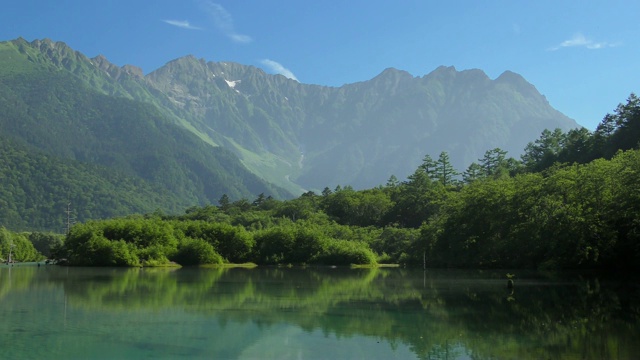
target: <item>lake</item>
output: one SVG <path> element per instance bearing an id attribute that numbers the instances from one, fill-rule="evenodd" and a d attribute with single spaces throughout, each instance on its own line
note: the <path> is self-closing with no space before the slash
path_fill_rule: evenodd
<path id="1" fill-rule="evenodd" d="M 0 358 L 14 359 L 429 359 L 633 359 L 640 355 L 640 281 L 580 273 L 557 275 L 516 270 L 514 290 L 507 289 L 506 271 L 409 270 L 398 268 L 362 269 L 336 268 L 280 268 L 270 267 L 222 269 L 185 268 L 179 269 L 157 269 L 86 268 L 22 265 L 0 267 Z"/>

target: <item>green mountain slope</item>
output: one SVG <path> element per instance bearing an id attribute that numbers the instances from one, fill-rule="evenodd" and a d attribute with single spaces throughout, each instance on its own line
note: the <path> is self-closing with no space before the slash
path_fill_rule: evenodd
<path id="1" fill-rule="evenodd" d="M 385 183 L 391 174 L 404 178 L 416 168 L 426 154 L 436 157 L 442 151 L 447 151 L 454 166 L 460 170 L 483 156 L 486 150 L 499 147 L 516 156 L 545 129 L 560 128 L 564 130 L 579 127 L 576 123 L 552 108 L 544 97 L 521 76 L 507 71 L 496 79 L 490 79 L 480 70 L 457 71 L 454 67 L 441 67 L 422 77 L 415 77 L 403 71 L 389 68 L 371 80 L 335 87 L 302 84 L 279 75 L 270 75 L 257 68 L 228 62 L 210 62 L 190 56 L 177 59 L 146 75 L 134 66 L 116 66 L 102 56 L 89 58 L 60 42 L 18 39 L 0 44 L 0 83 L 4 112 L 22 120 L 0 122 L 0 131 L 23 144 L 66 158 L 108 166 L 159 184 L 191 202 L 211 202 L 225 192 L 233 197 L 249 197 L 262 192 L 279 196 L 341 185 L 365 188 Z"/>
<path id="2" fill-rule="evenodd" d="M 0 137 L 10 140 L 29 153 L 24 156 L 29 163 L 36 152 L 44 154 L 61 166 L 72 161 L 96 165 L 118 173 L 132 181 L 144 183 L 148 188 L 140 194 L 148 195 L 146 204 L 141 195 L 128 200 L 126 192 L 113 191 L 113 202 L 102 202 L 106 208 L 97 216 L 119 213 L 118 204 L 134 200 L 135 205 L 121 207 L 133 212 L 159 208 L 165 211 L 181 211 L 184 207 L 198 204 L 215 203 L 224 194 L 236 199 L 244 197 L 252 198 L 261 193 L 281 197 L 290 196 L 287 192 L 270 185 L 247 170 L 235 154 L 221 147 L 213 146 L 166 115 L 153 103 L 134 100 L 129 97 L 110 96 L 90 86 L 88 82 L 68 71 L 31 55 L 32 48 L 21 52 L 17 45 L 4 43 L 0 47 L 0 87 Z M 18 187 L 25 200 L 16 206 L 17 216 L 36 227 L 46 226 L 46 219 L 24 220 L 29 213 L 24 206 L 28 202 L 36 202 L 34 190 L 45 187 L 46 173 L 38 173 L 38 178 L 30 190 Z M 112 188 L 122 181 L 95 174 L 85 174 L 90 168 L 82 168 L 83 177 L 102 176 L 100 192 Z M 78 210 L 81 218 L 93 217 L 96 212 L 86 207 Z M 168 193 L 172 194 L 165 200 L 153 199 Z M 30 176 L 30 174 L 5 174 L 5 176 Z M 66 191 L 65 197 L 77 196 Z M 15 214 L 9 217 L 18 222 Z"/>
<path id="3" fill-rule="evenodd" d="M 161 187 L 136 177 L 131 177 L 108 168 L 58 158 L 17 145 L 0 136 L 0 224 L 11 229 L 51 230 L 62 233 L 67 221 L 67 205 L 71 204 L 73 222 L 127 215 L 134 213 L 148 213 L 160 209 L 168 213 L 181 211 L 190 203 Z"/>
<path id="4" fill-rule="evenodd" d="M 216 201 L 224 192 L 234 198 L 252 195 L 255 191 L 273 193 L 267 185 L 243 169 L 233 154 L 219 147 L 211 147 L 190 133 L 168 121 L 155 107 L 141 102 L 98 94 L 85 87 L 80 81 L 63 72 L 37 73 L 3 79 L 0 91 L 7 113 L 0 120 L 1 132 L 53 155 L 110 167 L 159 183 L 190 201 L 197 202 Z"/>

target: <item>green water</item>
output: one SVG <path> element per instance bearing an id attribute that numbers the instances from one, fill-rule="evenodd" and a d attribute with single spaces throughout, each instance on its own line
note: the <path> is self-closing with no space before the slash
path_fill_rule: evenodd
<path id="1" fill-rule="evenodd" d="M 506 288 L 505 271 L 417 271 L 401 269 L 279 268 L 235 269 L 122 269 L 20 265 L 0 268 L 0 358 L 6 359 L 428 359 L 634 359 L 640 354 L 640 282 L 604 276 L 578 274 L 558 276 L 535 273 L 517 273 L 513 292 Z"/>

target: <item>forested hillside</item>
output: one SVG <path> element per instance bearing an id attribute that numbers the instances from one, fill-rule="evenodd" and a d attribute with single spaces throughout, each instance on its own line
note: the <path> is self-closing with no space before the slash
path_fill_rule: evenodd
<path id="1" fill-rule="evenodd" d="M 44 68 L 34 64 L 21 68 L 22 62 L 0 69 L 0 146 L 3 156 L 0 162 L 1 194 L 0 224 L 12 229 L 35 229 L 60 231 L 64 223 L 66 203 L 71 202 L 78 220 L 96 219 L 159 210 L 169 213 L 180 211 L 189 206 L 214 202 L 224 194 L 236 199 L 264 193 L 280 198 L 290 196 L 287 192 L 270 185 L 249 172 L 232 152 L 206 144 L 203 140 L 171 121 L 153 105 L 125 98 L 105 95 L 96 91 L 68 72 Z"/>
<path id="2" fill-rule="evenodd" d="M 184 199 L 158 185 L 109 168 L 68 160 L 26 149 L 16 145 L 6 138 L 0 138 L 0 177 L 2 184 L 0 188 L 0 224 L 4 224 L 11 229 L 27 229 L 44 231 L 48 230 L 63 233 L 67 225 L 67 206 L 71 206 L 73 222 L 82 222 L 92 219 L 101 219 L 138 213 L 146 213 L 161 209 L 169 213 L 181 213 L 189 203 Z"/>
<path id="3" fill-rule="evenodd" d="M 260 195 L 254 201 L 221 199 L 218 206 L 192 207 L 179 217 L 159 214 L 89 222 L 75 226 L 56 255 L 68 259 L 72 264 L 93 265 L 161 265 L 173 261 L 187 265 L 195 264 L 251 261 L 261 264 L 358 264 L 397 263 L 414 266 L 492 268 L 544 268 L 637 269 L 640 262 L 640 190 L 640 154 L 639 143 L 640 101 L 632 94 L 626 104 L 621 104 L 615 113 L 606 116 L 596 131 L 544 131 L 539 139 L 528 145 L 521 161 L 510 157 L 501 149 L 492 149 L 465 170 L 460 181 L 445 152 L 435 160 L 428 156 L 407 180 L 400 182 L 393 175 L 385 186 L 357 191 L 349 187 L 325 188 L 320 195 L 309 191 L 295 200 L 282 201 Z"/>

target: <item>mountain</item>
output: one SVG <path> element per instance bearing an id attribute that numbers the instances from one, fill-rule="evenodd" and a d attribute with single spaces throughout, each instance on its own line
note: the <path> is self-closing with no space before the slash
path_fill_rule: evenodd
<path id="1" fill-rule="evenodd" d="M 0 224 L 13 229 L 22 229 L 63 232 L 68 221 L 81 222 L 92 219 L 101 219 L 140 213 L 150 213 L 160 209 L 167 213 L 179 213 L 192 204 L 186 200 L 162 187 L 134 176 L 129 176 L 114 169 L 51 156 L 14 143 L 10 139 L 0 138 L 0 178 L 2 182 L 0 189 Z M 65 214 L 69 208 L 70 214 Z"/>
<path id="2" fill-rule="evenodd" d="M 255 67 L 229 62 L 210 62 L 190 56 L 179 58 L 146 75 L 134 65 L 116 66 L 100 55 L 91 59 L 62 43 L 46 39 L 28 42 L 22 38 L 0 43 L 0 140 L 9 139 L 30 154 L 44 154 L 66 163 L 94 165 L 175 195 L 181 200 L 171 205 L 214 203 L 225 193 L 233 199 L 250 198 L 262 193 L 282 198 L 339 185 L 367 188 L 383 184 L 392 175 L 403 178 L 412 173 L 426 154 L 436 158 L 441 151 L 447 151 L 454 166 L 460 170 L 483 156 L 486 150 L 500 147 L 515 157 L 546 128 L 578 128 L 576 122 L 552 108 L 544 97 L 520 75 L 507 71 L 492 81 L 482 70 L 457 71 L 454 67 L 440 67 L 421 78 L 390 67 L 371 80 L 335 87 L 303 84 L 280 75 L 271 75 Z"/>
<path id="3" fill-rule="evenodd" d="M 162 107 L 152 102 L 132 99 L 131 93 L 160 102 L 134 82 L 128 84 L 97 67 L 80 54 L 72 52 L 65 45 L 42 42 L 27 43 L 19 40 L 0 44 L 0 138 L 8 154 L 21 154 L 18 158 L 6 157 L 0 167 L 0 178 L 13 179 L 11 183 L 5 182 L 3 201 L 18 201 L 10 206 L 15 209 L 12 215 L 4 214 L 0 221 L 12 227 L 18 217 L 31 217 L 31 227 L 46 227 L 52 224 L 59 230 L 65 203 L 76 198 L 75 206 L 80 206 L 78 220 L 138 212 L 149 212 L 157 209 L 182 212 L 187 206 L 215 203 L 225 193 L 233 199 L 252 198 L 261 193 L 281 198 L 292 194 L 267 183 L 246 169 L 235 154 L 222 147 L 212 146 L 165 114 Z M 112 199 L 98 203 L 105 208 L 98 211 L 79 198 L 103 198 L 106 189 L 111 189 Z M 43 157 L 69 171 L 41 171 Z M 86 179 L 91 186 L 79 186 L 74 176 Z M 38 193 L 38 189 L 50 189 L 52 198 Z M 37 170 L 13 164 L 39 164 Z M 59 212 L 56 218 L 49 206 L 55 206 Z M 107 90 L 120 96 L 106 95 Z M 74 191 L 83 191 L 82 196 Z"/>
<path id="4" fill-rule="evenodd" d="M 187 56 L 173 61 L 144 77 L 148 84 L 169 97 L 176 113 L 218 143 L 234 148 L 249 168 L 271 182 L 290 189 L 289 180 L 303 189 L 321 189 L 326 186 L 351 185 L 357 188 L 371 187 L 384 183 L 392 173 L 402 178 L 411 173 L 427 153 L 435 157 L 442 151 L 448 151 L 453 164 L 461 170 L 482 156 L 486 150 L 499 147 L 517 157 L 529 142 L 536 139 L 544 129 L 558 127 L 564 130 L 578 127 L 577 123 L 551 107 L 545 97 L 522 77 L 508 70 L 493 81 L 480 70 L 457 71 L 452 67 L 441 67 L 423 77 L 415 77 L 401 70 L 387 69 L 374 79 L 337 88 L 302 84 L 279 75 L 270 75 L 257 68 L 231 63 L 213 63 Z"/>

